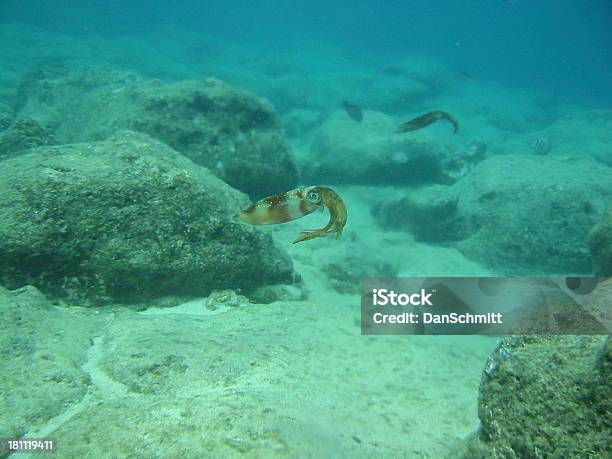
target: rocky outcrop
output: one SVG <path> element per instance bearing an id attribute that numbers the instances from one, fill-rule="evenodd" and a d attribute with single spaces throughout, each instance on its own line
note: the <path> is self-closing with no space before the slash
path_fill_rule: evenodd
<path id="1" fill-rule="evenodd" d="M 505 155 L 492 157 L 481 162 L 468 174 L 451 186 L 432 187 L 411 192 L 401 199 L 382 203 L 374 209 L 385 228 L 412 232 L 417 239 L 427 242 L 453 244 L 466 256 L 485 265 L 499 273 L 509 274 L 560 273 L 591 273 L 591 255 L 589 247 L 589 233 L 595 224 L 602 221 L 612 187 L 612 178 L 607 167 L 588 158 L 571 160 L 551 156 Z M 592 236 L 591 243 L 598 247 L 602 236 Z M 604 254 L 601 262 L 606 263 Z"/>
<path id="2" fill-rule="evenodd" d="M 540 457 L 608 457 L 612 452 L 612 443 L 610 434 L 611 416 L 610 388 L 612 349 L 610 339 L 602 336 L 516 336 L 503 339 L 488 361 L 481 382 L 479 402 L 479 415 L 482 425 L 479 434 L 471 440 L 461 457 L 468 458 L 502 457 L 507 458 Z"/>
<path id="3" fill-rule="evenodd" d="M 19 118 L 30 117 L 47 129 L 52 130 L 60 143 L 80 142 L 105 139 L 119 130 L 128 129 L 145 133 L 169 145 L 198 164 L 206 166 L 230 185 L 254 196 L 262 196 L 285 191 L 297 183 L 297 172 L 288 143 L 284 139 L 271 104 L 245 91 L 229 86 L 214 78 L 203 81 L 188 81 L 166 84 L 158 80 L 144 80 L 133 74 L 115 71 L 92 70 L 69 73 L 60 71 L 56 68 L 42 68 L 31 72 L 23 78 L 17 95 Z"/>
<path id="4" fill-rule="evenodd" d="M 597 276 L 612 276 L 612 208 L 604 214 L 602 221 L 595 226 L 591 232 L 589 241 L 592 255 L 593 267 L 593 273 Z"/>
<path id="5" fill-rule="evenodd" d="M 384 229 L 400 229 L 412 233 L 417 241 L 423 241 L 437 243 L 462 240 L 469 235 L 470 228 L 459 212 L 459 197 L 449 192 L 448 187 L 432 186 L 420 190 L 412 195 L 408 195 L 396 200 L 378 203 L 373 209 L 373 214 Z"/>
<path id="6" fill-rule="evenodd" d="M 53 306 L 32 288 L 9 292 L 0 287 L 0 355 L 2 359 L 0 413 L 0 434 L 3 438 L 56 438 L 59 457 L 89 458 L 101 456 L 124 457 L 133 453 L 140 457 L 177 457 L 195 459 L 203 456 L 284 458 L 291 457 L 403 457 L 407 451 L 417 456 L 443 457 L 451 440 L 475 421 L 470 404 L 453 396 L 458 389 L 477 388 L 478 369 L 485 353 L 476 347 L 459 368 L 433 364 L 416 390 L 427 395 L 426 384 L 437 382 L 445 390 L 434 405 L 429 396 L 418 397 L 401 391 L 402 385 L 427 360 L 420 358 L 430 347 L 405 348 L 405 341 L 389 340 L 383 344 L 360 338 L 355 315 L 346 307 L 330 307 L 329 303 L 279 302 L 267 305 L 243 305 L 242 300 L 225 291 L 214 296 L 222 303 L 213 311 L 201 298 L 171 309 L 150 308 L 145 311 L 112 307 L 89 308 Z M 390 390 L 400 395 L 379 405 L 373 413 L 387 412 L 397 428 L 385 425 L 374 435 L 367 421 L 374 415 L 367 407 L 369 395 Z M 437 430 L 418 422 L 423 413 L 449 418 L 448 424 Z M 405 419 L 412 419 L 412 434 L 406 434 Z M 225 302 L 233 297 L 240 300 L 237 308 Z M 363 400 L 363 409 L 355 409 L 354 400 Z M 278 403 L 287 390 L 291 395 L 284 403 Z M 385 357 L 363 359 L 364 354 Z M 363 385 L 363 374 L 372 375 Z M 343 389 L 346 385 L 355 388 L 350 392 Z M 362 362 L 356 371 L 354 362 Z"/>
<path id="7" fill-rule="evenodd" d="M 37 121 L 25 117 L 18 120 L 4 131 L 0 133 L 0 160 L 8 158 L 26 150 L 36 147 L 56 144 L 57 141 L 49 130 L 40 125 Z"/>
<path id="8" fill-rule="evenodd" d="M 481 143 L 462 145 L 457 141 L 452 147 L 443 147 L 425 132 L 414 135 L 404 135 L 395 133 L 397 122 L 389 116 L 375 112 L 366 112 L 362 123 L 356 123 L 344 113 L 338 112 L 329 118 L 314 134 L 310 153 L 302 165 L 304 176 L 311 180 L 323 180 L 327 183 L 344 184 L 400 185 L 415 186 L 435 183 L 444 184 L 453 183 L 468 173 L 476 164 L 484 159 L 487 147 Z"/>
<path id="9" fill-rule="evenodd" d="M 361 281 L 366 278 L 391 278 L 398 275 L 398 271 L 397 266 L 381 257 L 376 255 L 372 256 L 373 251 L 368 254 L 356 250 L 351 253 L 345 253 L 341 256 L 334 259 L 322 265 L 322 271 L 326 276 L 327 282 L 330 287 L 338 292 L 348 294 L 354 294 L 359 293 L 360 289 Z"/>
<path id="10" fill-rule="evenodd" d="M 4 104 L 0 103 L 0 132 L 7 128 L 11 124 L 14 114 L 12 109 L 8 106 Z"/>
<path id="11" fill-rule="evenodd" d="M 0 357 L 3 363 L 0 379 L 3 395 L 0 399 L 0 412 L 11 414 L 0 417 L 0 436 L 4 438 L 17 438 L 64 412 L 68 406 L 81 400 L 85 395 L 90 382 L 88 375 L 80 368 L 87 358 L 91 334 L 104 326 L 104 321 L 91 310 L 80 308 L 78 313 L 51 305 L 40 291 L 29 285 L 12 292 L 0 286 L 0 309 L 2 316 L 0 323 Z M 0 456 L 4 453 L 0 447 Z"/>
<path id="12" fill-rule="evenodd" d="M 47 294 L 71 301 L 95 303 L 116 302 L 139 302 L 167 295 L 206 295 L 213 289 L 228 288 L 250 290 L 262 285 L 283 283 L 291 279 L 292 265 L 286 253 L 274 245 L 271 237 L 252 228 L 231 223 L 230 217 L 248 202 L 248 198 L 167 146 L 145 135 L 126 131 L 106 141 L 40 148 L 0 164 L 0 282 L 11 289 L 31 283 Z"/>

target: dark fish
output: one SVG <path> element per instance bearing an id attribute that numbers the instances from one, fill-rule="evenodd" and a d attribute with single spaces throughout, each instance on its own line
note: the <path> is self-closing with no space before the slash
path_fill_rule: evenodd
<path id="1" fill-rule="evenodd" d="M 435 122 L 441 119 L 447 120 L 453 125 L 454 133 L 458 133 L 459 125 L 458 121 L 449 113 L 442 111 L 433 111 L 417 117 L 399 126 L 397 130 L 398 133 L 413 131 L 426 127 Z"/>
<path id="2" fill-rule="evenodd" d="M 360 123 L 363 119 L 363 112 L 361 107 L 351 102 L 343 100 L 341 104 L 348 116 L 353 120 Z"/>

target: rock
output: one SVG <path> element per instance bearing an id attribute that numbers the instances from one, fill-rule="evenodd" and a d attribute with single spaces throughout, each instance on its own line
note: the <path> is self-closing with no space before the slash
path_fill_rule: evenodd
<path id="1" fill-rule="evenodd" d="M 18 294 L 0 289 L 0 349 L 2 353 L 0 411 L 11 416 L 0 416 L 0 436 L 52 437 L 58 440 L 58 457 L 83 458 L 95 456 L 124 457 L 137 447 L 139 457 L 187 458 L 245 456 L 272 458 L 317 457 L 405 457 L 407 451 L 418 456 L 442 457 L 460 434 L 477 423 L 474 409 L 480 368 L 490 344 L 480 340 L 466 350 L 452 341 L 438 350 L 447 360 L 462 358 L 462 366 L 434 365 L 421 376 L 424 382 L 414 389 L 420 394 L 437 384 L 438 403 L 402 390 L 406 382 L 428 361 L 429 345 L 421 340 L 406 348 L 406 340 L 366 340 L 359 336 L 358 316 L 353 297 L 331 308 L 329 301 L 278 303 L 207 311 L 200 300 L 172 309 L 149 308 L 145 311 L 112 307 L 90 308 L 16 304 L 19 295 L 40 299 L 42 295 L 27 287 Z M 377 405 L 376 412 L 390 412 L 395 432 L 386 425 L 372 432 L 368 395 L 388 390 L 397 395 Z M 437 430 L 419 421 L 425 411 L 436 418 L 446 416 L 448 423 Z M 468 386 L 472 395 L 458 400 L 454 395 Z M 355 409 L 354 401 L 361 400 L 364 409 Z M 362 385 L 364 374 L 372 376 Z"/>
<path id="2" fill-rule="evenodd" d="M 592 256 L 593 272 L 595 276 L 612 276 L 612 209 L 607 211 L 602 221 L 595 225 L 590 234 L 589 242 Z"/>
<path id="3" fill-rule="evenodd" d="M 276 285 L 271 285 L 263 286 L 255 290 L 250 296 L 253 301 L 259 303 L 268 304 L 279 301 L 303 301 L 307 296 L 303 284 L 280 284 Z"/>
<path id="4" fill-rule="evenodd" d="M 4 130 L 9 127 L 12 122 L 14 116 L 13 111 L 11 108 L 4 104 L 0 103 L 0 132 Z"/>
<path id="5" fill-rule="evenodd" d="M 305 133 L 309 132 L 318 126 L 323 121 L 323 115 L 320 110 L 310 109 L 299 109 L 293 109 L 289 111 L 282 116 L 282 123 L 287 135 L 291 138 L 295 138 L 299 140 Z"/>
<path id="6" fill-rule="evenodd" d="M 463 206 L 461 213 L 476 231 L 471 236 L 458 244 L 459 250 L 467 256 L 509 273 L 522 274 L 531 274 L 539 270 L 551 273 L 591 273 L 591 258 L 588 245 L 588 234 L 594 223 L 601 219 L 612 188 L 612 177 L 605 167 L 589 159 L 567 161 L 561 158 L 513 156 L 494 158 L 484 161 L 467 176 L 456 184 Z"/>
<path id="7" fill-rule="evenodd" d="M 292 278 L 292 265 L 286 253 L 274 245 L 271 237 L 250 227 L 229 223 L 229 217 L 249 201 L 246 196 L 232 189 L 205 169 L 196 165 L 167 146 L 145 135 L 126 131 L 106 141 L 39 148 L 27 154 L 0 163 L 0 260 L 0 282 L 12 288 L 32 283 L 47 294 L 73 302 L 103 303 L 116 301 L 135 303 L 165 296 L 206 296 L 212 289 L 239 288 L 249 291 L 262 285 L 286 282 Z"/>
<path id="8" fill-rule="evenodd" d="M 381 226 L 386 229 L 395 229 L 400 228 L 412 233 L 417 241 L 433 242 L 438 243 L 461 240 L 469 235 L 469 227 L 464 219 L 460 214 L 458 205 L 459 197 L 449 192 L 447 187 L 437 186 L 422 188 L 419 193 L 410 194 L 398 200 L 387 202 L 382 202 L 373 209 L 373 214 Z"/>
<path id="9" fill-rule="evenodd" d="M 389 262 L 383 257 L 371 256 L 375 252 L 365 253 L 360 253 L 356 251 L 352 253 L 347 253 L 334 259 L 334 260 L 323 265 L 322 270 L 326 277 L 331 288 L 341 293 L 354 294 L 360 292 L 360 284 L 363 279 L 368 277 L 389 278 L 397 276 L 398 270 L 397 266 Z"/>
<path id="10" fill-rule="evenodd" d="M 582 109 L 574 108 L 570 110 L 556 110 L 556 114 L 539 134 L 539 136 L 549 140 L 552 148 L 550 154 L 565 156 L 593 157 L 606 164 L 610 167 L 612 163 L 612 147 L 610 143 L 610 133 L 612 129 L 612 110 L 606 109 Z"/>
<path id="11" fill-rule="evenodd" d="M 19 94 L 21 109 L 19 117 L 29 116 L 53 130 L 60 143 L 80 142 L 105 139 L 120 129 L 129 129 L 145 133 L 166 143 L 198 164 L 209 167 L 215 174 L 231 185 L 254 196 L 263 196 L 285 191 L 297 184 L 297 172 L 289 145 L 284 139 L 273 108 L 268 102 L 242 90 L 229 86 L 214 78 L 204 81 L 189 81 L 165 84 L 157 80 L 144 80 L 133 74 L 114 71 L 90 70 L 59 75 L 55 72 L 45 72 L 29 75 L 21 84 Z"/>
<path id="12" fill-rule="evenodd" d="M 485 265 L 497 273 L 509 275 L 521 275 L 539 273 L 591 273 L 591 256 L 589 248 L 589 232 L 594 225 L 602 220 L 612 186 L 612 177 L 606 167 L 589 158 L 570 160 L 553 156 L 505 155 L 490 157 L 479 163 L 471 172 L 451 186 L 426 188 L 411 192 L 401 199 L 382 204 L 376 209 L 384 226 L 391 229 L 409 231 L 422 241 L 452 243 L 467 257 Z"/>
<path id="13" fill-rule="evenodd" d="M 417 106 L 433 96 L 433 94 L 425 83 L 403 75 L 395 75 L 384 73 L 380 73 L 374 78 L 370 78 L 366 85 L 367 89 L 363 91 L 359 94 L 359 103 L 371 110 L 378 110 L 387 113 L 400 113 L 404 112 L 411 107 Z"/>
<path id="14" fill-rule="evenodd" d="M 605 327 L 605 331 L 599 334 L 608 334 L 612 333 L 612 282 L 609 278 L 595 277 L 589 278 L 582 278 L 579 284 L 579 289 L 584 288 L 584 291 L 589 292 L 588 296 L 584 302 L 583 307 L 584 311 L 583 320 L 591 318 L 596 320 L 601 326 Z M 581 282 L 586 279 L 586 282 Z"/>
<path id="15" fill-rule="evenodd" d="M 447 155 L 445 151 L 429 140 L 416 140 L 412 137 L 395 134 L 396 122 L 386 115 L 375 112 L 366 112 L 362 123 L 357 123 L 348 118 L 344 112 L 336 112 L 315 132 L 310 154 L 303 165 L 304 175 L 311 181 L 322 181 L 333 184 L 417 185 L 431 183 L 445 183 L 448 179 L 444 171 L 444 165 Z"/>
<path id="16" fill-rule="evenodd" d="M 604 345 L 597 356 L 596 363 L 596 367 L 599 373 L 600 380 L 605 383 L 609 383 L 612 379 L 612 341 L 609 336 L 608 336 Z M 596 392 L 601 392 L 601 403 L 606 405 L 604 407 L 606 413 L 612 413 L 612 398 L 605 396 L 605 394 L 609 394 L 609 387 L 607 384 L 603 384 L 597 388 L 602 390 L 596 390 Z"/>
<path id="17" fill-rule="evenodd" d="M 322 49 L 318 46 L 316 50 L 306 51 L 301 56 L 301 65 L 279 59 L 272 63 L 268 56 L 254 60 L 252 68 L 257 70 L 249 76 L 253 80 L 248 83 L 244 80 L 245 72 L 236 77 L 252 87 L 259 87 L 258 91 L 267 96 L 283 114 L 297 108 L 329 111 L 335 109 L 342 100 L 351 100 L 365 109 L 397 114 L 413 110 L 427 109 L 431 104 L 431 100 L 446 91 L 450 85 L 456 84 L 456 75 L 441 63 L 424 59 L 407 59 L 382 68 L 374 65 L 354 66 L 355 62 L 335 50 L 328 50 L 331 54 L 327 63 L 320 60 Z M 307 63 L 317 61 L 316 71 Z M 347 65 L 352 68 L 352 72 L 346 72 Z M 269 58 L 268 64 L 262 61 Z M 236 81 L 235 75 L 232 81 Z"/>
<path id="18" fill-rule="evenodd" d="M 205 307 L 211 310 L 215 310 L 219 307 L 239 307 L 246 306 L 251 303 L 248 298 L 231 289 L 225 290 L 213 290 L 205 301 Z"/>
<path id="19" fill-rule="evenodd" d="M 408 57 L 379 69 L 379 74 L 394 76 L 405 79 L 408 78 L 423 84 L 432 95 L 436 95 L 455 83 L 457 79 L 456 73 L 442 62 L 434 59 L 419 57 Z"/>
<path id="20" fill-rule="evenodd" d="M 281 458 L 302 456 L 323 457 L 330 452 L 335 457 L 357 457 L 364 447 L 345 435 L 346 425 L 340 426 L 333 418 L 324 420 L 326 426 L 309 435 L 314 419 L 304 408 L 304 403 L 331 409 L 330 398 L 339 397 L 334 389 L 313 392 L 311 386 L 304 383 L 304 361 L 314 359 L 320 362 L 314 374 L 307 379 L 315 384 L 325 377 L 335 382 L 353 378 L 348 361 L 338 366 L 341 356 L 361 354 L 369 349 L 353 336 L 332 339 L 333 333 L 345 335 L 344 330 L 327 324 L 343 319 L 341 313 L 307 303 L 278 303 L 267 307 L 230 308 L 222 312 L 204 310 L 201 314 L 161 313 L 137 313 L 129 309 L 118 310 L 95 341 L 88 365 L 91 376 L 90 396 L 55 423 L 52 437 L 62 441 L 61 454 L 66 457 L 87 457 L 102 447 L 107 455 L 119 457 L 132 450 L 136 437 L 140 456 L 146 457 L 172 457 L 178 453 L 185 458 L 198 458 L 203 456 L 232 457 L 242 454 L 256 457 Z M 371 446 L 364 441 L 369 456 L 382 449 L 385 455 L 396 456 L 404 445 Z M 285 406 L 278 405 L 279 389 L 289 388 L 294 395 Z M 316 318 L 331 315 L 335 319 L 318 325 Z M 341 417 L 349 416 L 352 409 L 342 408 Z M 313 341 L 313 328 L 322 335 Z"/>
<path id="21" fill-rule="evenodd" d="M 28 118 L 21 118 L 4 131 L 0 133 L 0 160 L 5 159 L 19 152 L 39 146 L 53 145 L 57 142 L 51 132 L 42 126 L 35 120 Z"/>
<path id="22" fill-rule="evenodd" d="M 86 394 L 90 382 L 87 375 L 81 368 L 90 345 L 90 334 L 95 330 L 103 327 L 105 323 L 90 310 L 79 308 L 69 310 L 51 305 L 40 292 L 30 285 L 12 292 L 0 286 L 0 309 L 2 316 L 0 323 L 0 357 L 2 361 L 2 371 L 0 375 L 0 384 L 3 392 L 11 396 L 0 396 L 0 412 L 11 414 L 0 418 L 0 438 L 20 437 L 34 427 L 41 425 L 65 411 L 70 405 L 78 403 Z"/>
<path id="23" fill-rule="evenodd" d="M 447 183 L 453 183 L 466 175 L 480 162 L 485 159 L 487 150 L 487 144 L 480 142 L 472 142 L 467 147 L 458 150 L 449 157 L 445 162 L 443 166 L 443 174 L 445 175 Z"/>
<path id="24" fill-rule="evenodd" d="M 478 437 L 471 440 L 471 445 L 462 457 L 498 457 L 511 458 L 534 457 L 608 457 L 612 452 L 610 429 L 611 418 L 610 376 L 611 346 L 606 336 L 514 336 L 504 338 L 489 359 L 482 377 L 478 410 L 482 426 Z"/>
<path id="25" fill-rule="evenodd" d="M 435 183 L 446 184 L 453 183 L 469 173 L 486 155 L 487 145 L 481 142 L 472 142 L 466 145 L 461 145 L 459 140 L 453 138 L 447 145 L 441 146 L 441 142 L 434 137 L 435 133 L 425 130 L 408 134 L 397 134 L 396 129 L 398 124 L 396 120 L 382 113 L 367 110 L 361 123 L 357 123 L 342 111 L 337 111 L 332 115 L 314 132 L 310 154 L 302 162 L 303 175 L 311 181 L 324 179 L 327 183 L 344 184 L 402 185 L 413 186 Z"/>

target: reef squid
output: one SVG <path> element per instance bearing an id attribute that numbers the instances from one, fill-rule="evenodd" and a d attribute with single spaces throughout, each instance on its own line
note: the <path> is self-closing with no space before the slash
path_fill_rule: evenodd
<path id="1" fill-rule="evenodd" d="M 457 133 L 459 128 L 459 123 L 456 118 L 447 112 L 441 111 L 431 111 L 415 118 L 401 125 L 396 129 L 398 133 L 414 131 L 426 127 L 439 120 L 446 120 L 452 124 L 454 133 Z"/>
<path id="2" fill-rule="evenodd" d="M 251 204 L 235 216 L 236 221 L 254 225 L 264 225 L 279 224 L 295 220 L 310 214 L 317 210 L 329 209 L 330 219 L 326 226 L 317 230 L 303 231 L 301 235 L 293 241 L 294 244 L 316 238 L 332 235 L 339 238 L 347 222 L 347 211 L 344 202 L 333 189 L 325 187 L 314 186 L 310 187 L 300 188 L 285 193 L 267 197 Z"/>

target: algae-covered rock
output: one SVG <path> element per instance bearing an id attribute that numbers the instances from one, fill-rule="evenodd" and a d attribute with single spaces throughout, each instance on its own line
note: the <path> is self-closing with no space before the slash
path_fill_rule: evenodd
<path id="1" fill-rule="evenodd" d="M 129 309 L 118 310 L 95 342 L 87 365 L 92 381 L 89 398 L 57 422 L 52 433 L 64 457 L 93 457 L 104 451 L 108 457 L 176 457 L 186 458 L 251 456 L 268 458 L 344 456 L 372 455 L 381 449 L 387 456 L 396 456 L 403 445 L 370 446 L 370 441 L 363 441 L 364 447 L 352 439 L 353 431 L 371 414 L 359 409 L 358 419 L 349 426 L 315 413 L 334 411 L 337 383 L 353 377 L 348 365 L 337 365 L 338 356 L 346 356 L 347 343 L 363 343 L 350 336 L 340 343 L 333 336 L 339 330 L 330 324 L 317 331 L 323 335 L 313 342 L 313 306 L 309 303 L 279 303 L 271 306 L 230 308 L 224 312 L 208 311 L 200 314 L 162 313 L 152 310 L 139 314 Z M 325 377 L 334 382 L 313 396 L 313 388 Z M 343 400 L 338 417 L 349 417 L 354 408 Z M 304 371 L 304 361 L 319 361 L 311 376 Z M 316 314 L 330 314 L 325 308 L 316 306 Z M 285 403 L 279 403 L 288 390 L 292 395 Z M 361 355 L 367 346 L 360 344 L 364 349 L 349 351 Z M 361 453 L 366 447 L 369 454 Z"/>
<path id="2" fill-rule="evenodd" d="M 21 118 L 4 131 L 0 133 L 0 160 L 11 156 L 19 152 L 39 146 L 53 145 L 57 142 L 52 133 L 47 129 L 42 126 L 35 120 L 28 118 Z"/>
<path id="3" fill-rule="evenodd" d="M 164 144 L 142 134 L 123 132 L 107 141 L 41 148 L 0 164 L 0 281 L 11 289 L 30 283 L 49 294 L 70 300 L 97 303 L 113 301 L 136 302 L 168 295 L 207 295 L 212 289 L 235 288 L 252 289 L 265 284 L 281 283 L 291 279 L 292 265 L 284 251 L 275 247 L 271 238 L 249 227 L 232 224 L 229 218 L 248 201 L 246 196 L 232 189 L 205 169 L 196 165 Z"/>
<path id="4" fill-rule="evenodd" d="M 4 104 L 0 103 L 0 132 L 7 128 L 12 122 L 14 114 L 11 108 Z"/>
<path id="5" fill-rule="evenodd" d="M 39 72 L 29 76 L 21 84 L 19 94 L 21 108 L 19 117 L 29 116 L 54 131 L 60 142 L 66 143 L 105 139 L 120 129 L 129 129 L 145 133 L 166 143 L 198 164 L 207 166 L 218 176 L 231 185 L 252 195 L 268 195 L 288 190 L 297 183 L 297 173 L 289 146 L 282 135 L 273 107 L 265 100 L 213 78 L 204 81 L 188 81 L 166 84 L 156 80 L 144 80 L 136 75 L 116 71 L 88 70 L 66 74 Z"/>
<path id="6" fill-rule="evenodd" d="M 491 343 L 478 339 L 465 349 L 452 341 L 437 351 L 447 363 L 462 358 L 462 365 L 431 365 L 421 376 L 421 385 L 406 392 L 404 383 L 431 361 L 431 346 L 419 339 L 406 346 L 406 340 L 363 340 L 358 331 L 359 311 L 350 303 L 331 308 L 329 302 L 277 302 L 273 304 L 207 309 L 201 299 L 170 309 L 149 308 L 144 311 L 113 307 L 90 308 L 51 306 L 31 287 L 9 295 L 20 304 L 8 307 L 0 288 L 2 370 L 0 374 L 0 435 L 55 438 L 58 457 L 79 458 L 120 457 L 254 457 L 277 458 L 312 457 L 406 457 L 442 457 L 450 445 L 475 426 L 475 397 L 481 364 Z M 431 424 L 420 422 L 424 415 L 448 420 L 432 430 Z M 395 394 L 372 405 L 372 395 L 386 392 Z M 372 427 L 371 418 L 383 416 L 390 421 Z M 25 306 L 25 298 L 32 298 L 31 306 Z M 461 389 L 467 396 L 455 397 Z"/>
<path id="7" fill-rule="evenodd" d="M 307 293 L 303 284 L 295 284 L 291 285 L 285 284 L 279 284 L 275 285 L 269 285 L 263 286 L 257 289 L 250 295 L 253 301 L 260 303 L 267 304 L 279 301 L 300 301 L 306 299 Z"/>
<path id="8" fill-rule="evenodd" d="M 610 429 L 612 414 L 610 403 L 612 390 L 608 362 L 612 359 L 610 343 L 604 336 L 540 336 L 526 337 L 505 337 L 488 360 L 481 382 L 479 402 L 479 415 L 482 425 L 479 436 L 472 439 L 464 458 L 489 457 L 509 458 L 542 457 L 609 457 L 612 453 L 612 433 Z"/>
<path id="9" fill-rule="evenodd" d="M 380 205 L 378 210 L 381 221 L 387 228 L 412 232 L 418 239 L 430 242 L 452 243 L 466 256 L 503 274 L 570 273 L 591 273 L 591 254 L 589 248 L 589 233 L 595 224 L 601 221 L 609 201 L 612 179 L 608 168 L 590 158 L 569 160 L 551 156 L 505 155 L 489 157 L 480 163 L 468 174 L 449 187 L 433 187 L 407 193 L 405 198 Z"/>
<path id="10" fill-rule="evenodd" d="M 322 270 L 326 277 L 331 288 L 341 293 L 350 293 L 354 294 L 360 292 L 360 282 L 365 278 L 373 277 L 384 278 L 390 278 L 396 276 L 398 272 L 397 266 L 382 257 L 374 256 L 368 254 L 348 253 L 323 265 Z"/>
<path id="11" fill-rule="evenodd" d="M 446 156 L 444 151 L 433 143 L 426 140 L 416 140 L 395 133 L 396 123 L 391 117 L 380 113 L 367 112 L 362 123 L 356 123 L 343 113 L 338 112 L 327 120 L 315 133 L 308 162 L 303 165 L 304 173 L 310 180 L 323 180 L 328 183 L 373 184 L 392 184 L 415 185 L 426 183 L 445 183 L 443 163 Z"/>
<path id="12" fill-rule="evenodd" d="M 459 197 L 449 192 L 446 187 L 432 186 L 421 190 L 417 193 L 409 194 L 397 200 L 382 202 L 372 210 L 374 215 L 384 229 L 394 229 L 401 228 L 412 233 L 417 241 L 436 242 L 440 243 L 450 241 L 454 241 L 462 239 L 468 235 L 469 226 L 459 212 Z"/>
<path id="13" fill-rule="evenodd" d="M 486 155 L 487 145 L 480 142 L 474 142 L 464 145 L 457 138 L 449 137 L 442 140 L 434 136 L 441 131 L 423 131 L 407 134 L 396 133 L 397 121 L 393 118 L 380 112 L 366 111 L 363 120 L 358 123 L 353 120 L 344 112 L 336 112 L 314 131 L 310 154 L 302 161 L 303 174 L 311 181 L 322 179 L 328 183 L 390 185 L 402 185 L 415 186 L 434 183 L 447 184 L 453 183 L 469 173 Z"/>
<path id="14" fill-rule="evenodd" d="M 52 306 L 39 291 L 29 285 L 18 290 L 10 291 L 0 286 L 0 357 L 2 364 L 0 375 L 0 413 L 0 438 L 16 438 L 56 417 L 84 397 L 90 382 L 87 374 L 81 368 L 90 345 L 90 333 L 104 325 L 104 321 L 81 308 L 71 310 Z"/>
<path id="15" fill-rule="evenodd" d="M 250 303 L 249 299 L 232 289 L 225 290 L 213 290 L 204 302 L 206 309 L 215 310 L 220 307 L 239 307 L 246 306 Z"/>
<path id="16" fill-rule="evenodd" d="M 603 220 L 594 227 L 591 232 L 589 241 L 592 255 L 593 269 L 593 273 L 597 276 L 612 276 L 612 209 L 605 213 Z"/>
<path id="17" fill-rule="evenodd" d="M 612 187 L 612 177 L 606 167 L 590 159 L 566 160 L 562 158 L 523 156 L 498 157 L 485 160 L 456 185 L 460 195 L 461 214 L 473 225 L 474 233 L 458 244 L 459 250 L 467 256 L 504 271 L 519 274 L 527 274 L 539 271 L 557 273 L 591 273 L 591 257 L 588 244 L 590 231 L 596 221 L 600 221 L 610 198 L 609 194 Z"/>

